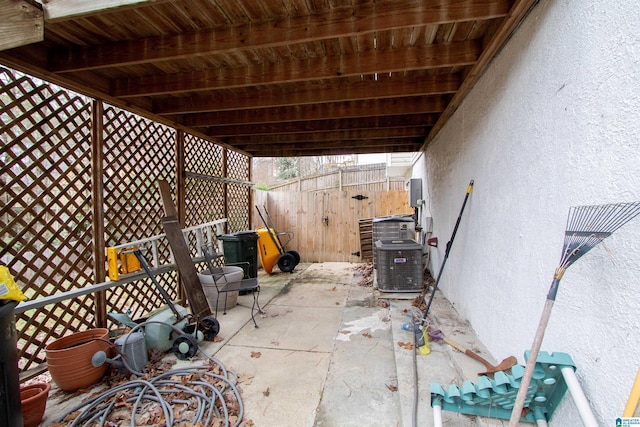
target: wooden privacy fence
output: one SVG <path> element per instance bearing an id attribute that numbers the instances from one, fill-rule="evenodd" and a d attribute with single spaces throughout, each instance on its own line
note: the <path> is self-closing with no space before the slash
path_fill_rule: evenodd
<path id="1" fill-rule="evenodd" d="M 250 228 L 251 195 L 250 158 L 217 145 L 210 141 L 79 95 L 15 71 L 0 66 L 0 262 L 7 266 L 27 297 L 32 300 L 74 290 L 106 280 L 105 247 L 163 233 L 160 220 L 164 216 L 156 183 L 160 178 L 172 183 L 181 222 L 186 227 L 223 218 L 228 218 L 226 233 Z M 149 279 L 142 279 L 125 285 L 27 310 L 16 315 L 20 363 L 23 373 L 44 362 L 44 347 L 53 340 L 74 331 L 107 324 L 106 312 L 129 309 L 133 318 L 141 317 L 164 303 Z M 171 298 L 182 298 L 175 271 L 169 271 L 157 277 Z M 167 245 L 159 248 L 161 257 L 170 257 Z"/>
<path id="2" fill-rule="evenodd" d="M 293 179 L 288 180 L 282 183 L 275 184 L 270 186 L 270 191 L 287 192 L 326 191 L 392 191 L 405 189 L 405 181 L 404 177 L 387 177 L 387 164 L 381 163 L 379 164 L 352 166 L 345 166 Z"/>
<path id="3" fill-rule="evenodd" d="M 409 207 L 406 190 L 396 190 L 394 191 L 326 191 L 304 192 L 256 191 L 255 202 L 259 207 L 266 206 L 273 219 L 277 232 L 291 231 L 294 236 L 287 248 L 299 251 L 302 262 L 360 262 L 359 219 L 405 214 L 413 214 L 413 208 Z M 259 225 L 262 221 L 258 218 L 253 224 Z"/>

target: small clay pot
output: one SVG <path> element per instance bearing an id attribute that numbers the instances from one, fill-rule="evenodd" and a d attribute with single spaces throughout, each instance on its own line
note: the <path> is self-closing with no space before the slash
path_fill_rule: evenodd
<path id="1" fill-rule="evenodd" d="M 38 383 L 20 387 L 20 392 L 22 408 L 23 421 L 24 427 L 35 427 L 39 425 L 43 418 L 49 393 L 51 386 L 47 383 Z"/>
<path id="2" fill-rule="evenodd" d="M 104 351 L 109 354 L 110 346 L 108 339 L 109 331 L 105 328 L 95 328 L 65 336 L 49 344 L 45 349 L 48 369 L 53 380 L 60 389 L 70 392 L 93 385 L 99 381 L 107 370 L 107 364 L 95 368 L 90 361 L 97 351 Z"/>

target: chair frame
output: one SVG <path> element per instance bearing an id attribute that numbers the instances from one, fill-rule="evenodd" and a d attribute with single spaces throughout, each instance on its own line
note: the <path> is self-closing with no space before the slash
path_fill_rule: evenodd
<path id="1" fill-rule="evenodd" d="M 256 306 L 259 314 L 264 314 L 264 310 L 260 306 L 258 301 L 260 290 L 258 279 L 249 277 L 247 273 L 248 269 L 244 269 L 244 277 L 238 282 L 227 282 L 224 272 L 222 267 L 218 267 L 214 265 L 214 259 L 220 259 L 223 255 L 215 250 L 213 244 L 207 245 L 201 247 L 205 262 L 213 279 L 217 292 L 215 316 L 217 317 L 218 313 L 218 308 L 221 294 L 225 294 L 224 309 L 222 314 L 226 315 L 227 295 L 230 292 L 251 291 L 253 296 L 253 304 L 251 308 L 251 317 L 255 327 L 258 328 L 254 313 Z M 244 265 L 249 266 L 249 262 L 242 262 L 238 263 L 233 263 L 225 264 L 225 266 L 240 266 Z M 224 284 L 219 284 L 219 281 L 224 281 Z"/>

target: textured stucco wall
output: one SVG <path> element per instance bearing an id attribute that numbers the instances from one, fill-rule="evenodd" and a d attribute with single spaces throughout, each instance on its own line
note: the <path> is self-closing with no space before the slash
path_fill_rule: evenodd
<path id="1" fill-rule="evenodd" d="M 429 198 L 429 210 L 434 219 L 434 236 L 439 236 L 441 247 L 431 252 L 432 270 L 439 268 L 470 178 L 476 182 L 439 287 L 468 320 L 498 361 L 513 353 L 523 363 L 523 351 L 531 345 L 550 283 L 562 249 L 567 214 L 570 206 L 640 200 L 640 9 L 636 0 L 611 2 L 604 0 L 542 0 L 514 35 L 440 134 L 427 149 L 423 170 L 413 176 L 424 176 Z M 640 361 L 640 218 L 636 218 L 569 268 L 565 274 L 541 349 L 570 353 L 578 367 L 577 375 L 600 425 L 615 425 L 614 419 L 622 414 Z M 570 397 L 565 398 L 550 425 L 555 426 L 582 425 Z"/>

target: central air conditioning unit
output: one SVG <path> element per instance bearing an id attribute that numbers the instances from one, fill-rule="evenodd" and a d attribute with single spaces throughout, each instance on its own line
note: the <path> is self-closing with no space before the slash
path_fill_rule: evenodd
<path id="1" fill-rule="evenodd" d="M 415 239 L 415 220 L 410 216 L 403 215 L 405 216 L 397 216 L 374 218 L 372 222 L 373 227 L 372 232 L 372 236 L 374 245 L 373 252 L 373 265 L 376 270 L 378 267 L 378 257 L 375 242 L 382 240 L 411 240 Z"/>
<path id="2" fill-rule="evenodd" d="M 422 258 L 422 246 L 414 240 L 377 240 L 376 246 L 378 266 L 377 271 L 377 283 L 379 291 L 384 292 L 418 292 L 423 289 Z"/>

